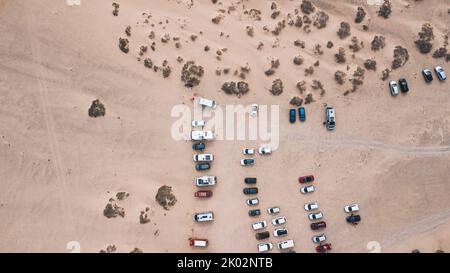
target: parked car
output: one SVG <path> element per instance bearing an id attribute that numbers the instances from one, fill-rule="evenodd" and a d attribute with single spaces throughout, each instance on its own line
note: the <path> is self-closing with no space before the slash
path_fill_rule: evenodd
<path id="1" fill-rule="evenodd" d="M 408 92 L 409 91 L 409 87 L 406 79 L 404 78 L 400 78 L 399 80 L 399 84 L 401 92 L 404 93 Z"/>
<path id="2" fill-rule="evenodd" d="M 255 198 L 251 199 L 247 199 L 246 203 L 248 204 L 246 205 L 253 206 L 257 205 L 259 204 L 259 200 L 258 198 Z"/>
<path id="3" fill-rule="evenodd" d="M 194 120 L 191 125 L 193 126 L 191 127 L 201 127 L 205 126 L 205 121 L 203 120 Z"/>
<path id="4" fill-rule="evenodd" d="M 287 241 L 282 241 L 277 243 L 277 245 L 278 249 L 283 250 L 291 248 L 293 248 L 295 245 L 293 240 L 285 240 Z"/>
<path id="5" fill-rule="evenodd" d="M 195 101 L 200 105 L 214 109 L 217 108 L 217 103 L 215 101 L 203 98 L 196 98 Z"/>
<path id="6" fill-rule="evenodd" d="M 317 202 L 313 202 L 311 203 L 307 203 L 304 205 L 304 209 L 307 211 L 317 210 L 319 207 Z"/>
<path id="7" fill-rule="evenodd" d="M 211 131 L 192 131 L 191 134 L 191 140 L 197 141 L 206 140 L 214 140 L 214 133 Z"/>
<path id="8" fill-rule="evenodd" d="M 276 237 L 283 237 L 288 235 L 288 231 L 287 228 L 281 228 L 279 229 L 275 229 L 273 232 L 273 236 Z"/>
<path id="9" fill-rule="evenodd" d="M 325 234 L 320 234 L 322 235 L 313 236 L 312 239 L 313 242 L 319 244 L 325 241 L 326 241 L 326 237 Z"/>
<path id="10" fill-rule="evenodd" d="M 398 85 L 396 81 L 392 81 L 389 83 L 390 91 L 392 96 L 397 96 L 399 93 L 399 89 Z"/>
<path id="11" fill-rule="evenodd" d="M 276 214 L 280 212 L 280 208 L 278 207 L 271 207 L 267 209 L 267 212 L 272 215 L 272 214 Z"/>
<path id="12" fill-rule="evenodd" d="M 201 198 L 207 198 L 212 196 L 213 194 L 214 193 L 210 190 L 208 190 L 202 191 L 200 190 L 194 193 L 195 198 L 196 197 Z"/>
<path id="13" fill-rule="evenodd" d="M 285 223 L 286 223 L 286 218 L 284 217 L 278 217 L 273 219 L 272 218 L 272 223 L 274 226 L 281 225 Z"/>
<path id="14" fill-rule="evenodd" d="M 316 252 L 319 253 L 326 253 L 332 250 L 331 245 L 332 244 L 326 243 L 325 244 L 321 244 L 318 246 L 316 246 Z"/>
<path id="15" fill-rule="evenodd" d="M 252 217 L 260 216 L 261 214 L 261 213 L 260 209 L 255 209 L 253 210 L 249 210 L 248 213 L 249 216 Z"/>
<path id="16" fill-rule="evenodd" d="M 424 69 L 422 72 L 423 75 L 426 82 L 428 83 L 434 80 L 433 79 L 432 73 L 430 69 Z"/>
<path id="17" fill-rule="evenodd" d="M 273 248 L 273 244 L 269 242 L 270 243 L 260 244 L 258 246 L 258 251 L 261 252 L 265 252 L 269 251 Z"/>
<path id="18" fill-rule="evenodd" d="M 300 107 L 298 110 L 299 114 L 299 119 L 301 122 L 305 122 L 306 120 L 306 111 L 304 107 Z"/>
<path id="19" fill-rule="evenodd" d="M 203 248 L 207 247 L 209 243 L 208 239 L 189 238 L 189 245 L 195 247 Z"/>
<path id="20" fill-rule="evenodd" d="M 243 154 L 246 155 L 253 155 L 255 154 L 255 150 L 253 149 L 252 149 L 247 148 L 243 149 Z"/>
<path id="21" fill-rule="evenodd" d="M 315 191 L 315 190 L 314 186 L 307 186 L 300 188 L 300 192 L 304 194 L 311 193 Z"/>
<path id="22" fill-rule="evenodd" d="M 256 187 L 248 187 L 250 188 L 245 188 L 243 189 L 243 193 L 247 195 L 257 194 L 258 192 L 258 188 Z"/>
<path id="23" fill-rule="evenodd" d="M 251 107 L 250 114 L 252 117 L 256 117 L 258 112 L 258 108 L 259 108 L 258 104 L 252 104 Z"/>
<path id="24" fill-rule="evenodd" d="M 359 211 L 359 207 L 358 204 L 352 204 L 344 207 L 345 212 L 350 213 Z"/>
<path id="25" fill-rule="evenodd" d="M 256 184 L 257 182 L 257 178 L 252 178 L 248 177 L 244 179 L 245 184 Z"/>
<path id="26" fill-rule="evenodd" d="M 312 222 L 310 226 L 312 230 L 318 230 L 326 228 L 326 222 L 322 221 L 318 222 L 314 222 L 313 224 Z"/>
<path id="27" fill-rule="evenodd" d="M 335 116 L 335 112 L 334 108 L 330 107 L 326 107 L 325 113 L 326 121 L 326 128 L 329 130 L 334 130 L 336 126 Z"/>
<path id="28" fill-rule="evenodd" d="M 262 240 L 266 239 L 270 237 L 270 232 L 268 231 L 263 231 L 265 232 L 260 232 L 255 234 L 255 238 L 258 240 Z"/>
<path id="29" fill-rule="evenodd" d="M 311 213 L 308 215 L 309 219 L 313 221 L 314 220 L 319 220 L 323 218 L 323 214 L 320 212 L 316 212 L 318 213 Z"/>
<path id="30" fill-rule="evenodd" d="M 193 156 L 193 160 L 196 162 L 211 162 L 215 159 L 214 158 L 213 154 L 196 154 Z"/>
<path id="31" fill-rule="evenodd" d="M 256 222 L 252 224 L 252 226 L 253 230 L 257 230 L 262 229 L 266 227 L 267 227 L 267 222 L 265 221 L 259 221 L 261 222 Z"/>
<path id="32" fill-rule="evenodd" d="M 202 142 L 198 142 L 200 143 L 196 143 L 192 145 L 192 149 L 196 151 L 203 151 L 206 147 L 206 145 Z"/>
<path id="33" fill-rule="evenodd" d="M 212 221 L 214 220 L 214 216 L 213 212 L 204 212 L 200 213 L 195 213 L 193 216 L 194 221 L 199 222 L 207 222 Z"/>
<path id="34" fill-rule="evenodd" d="M 352 214 L 352 215 L 346 217 L 346 221 L 351 224 L 357 225 L 361 220 L 361 219 L 360 215 L 356 215 Z"/>
<path id="35" fill-rule="evenodd" d="M 260 155 L 265 155 L 270 154 L 272 153 L 272 149 L 269 147 L 260 147 L 258 151 Z"/>
<path id="36" fill-rule="evenodd" d="M 294 109 L 290 109 L 289 114 L 289 122 L 291 123 L 295 123 L 296 119 L 296 110 Z"/>
<path id="37" fill-rule="evenodd" d="M 314 176 L 312 175 L 307 175 L 309 176 L 305 176 L 299 177 L 298 181 L 300 182 L 298 183 L 309 183 L 314 181 Z"/>
<path id="38" fill-rule="evenodd" d="M 195 169 L 198 171 L 202 171 L 209 170 L 211 166 L 210 165 L 209 163 L 198 163 L 197 165 L 196 163 Z"/>
<path id="39" fill-rule="evenodd" d="M 445 72 L 441 66 L 436 66 L 435 69 L 435 73 L 436 73 L 439 80 L 442 81 L 446 80 L 446 76 Z"/>
<path id="40" fill-rule="evenodd" d="M 255 160 L 253 159 L 241 159 L 241 166 L 246 166 L 253 165 L 255 162 Z"/>
<path id="41" fill-rule="evenodd" d="M 196 185 L 199 187 L 203 187 L 212 186 L 216 185 L 217 182 L 217 178 L 214 176 L 201 176 L 196 178 Z"/>

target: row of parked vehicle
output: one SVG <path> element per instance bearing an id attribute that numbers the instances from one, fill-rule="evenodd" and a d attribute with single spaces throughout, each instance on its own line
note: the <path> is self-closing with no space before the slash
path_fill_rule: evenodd
<path id="1" fill-rule="evenodd" d="M 327 129 L 331 131 L 335 129 L 336 125 L 335 110 L 333 107 L 326 107 L 325 110 L 325 120 L 324 124 L 325 124 Z M 294 109 L 290 109 L 289 114 L 289 119 L 290 123 L 295 123 L 297 119 L 297 111 L 298 113 L 299 119 L 302 123 L 306 121 L 306 111 L 304 107 L 301 107 L 297 109 L 299 110 Z"/>
<path id="2" fill-rule="evenodd" d="M 389 85 L 390 91 L 392 96 L 397 96 L 400 92 L 405 93 L 409 92 L 409 88 L 407 80 L 404 78 L 400 78 L 398 82 L 398 84 L 396 80 L 390 81 Z M 435 66 L 434 70 L 437 76 L 440 81 L 445 81 L 447 77 L 445 72 L 441 66 Z M 431 70 L 427 68 L 425 68 L 422 72 L 422 74 L 425 80 L 425 82 L 429 83 L 433 81 L 433 74 Z"/>
<path id="3" fill-rule="evenodd" d="M 240 162 L 241 166 L 249 166 L 255 164 L 255 158 L 242 158 Z M 272 151 L 271 147 L 260 147 L 258 150 L 259 155 L 268 155 L 272 153 Z M 242 150 L 243 155 L 250 156 L 256 155 L 255 154 L 255 149 L 251 148 L 246 148 Z"/>

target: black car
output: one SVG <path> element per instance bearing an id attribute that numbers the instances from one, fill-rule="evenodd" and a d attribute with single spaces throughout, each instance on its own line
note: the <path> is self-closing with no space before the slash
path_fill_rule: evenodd
<path id="1" fill-rule="evenodd" d="M 195 167 L 197 171 L 202 171 L 209 170 L 210 168 L 210 164 L 208 163 L 199 163 L 198 165 L 197 163 Z"/>
<path id="2" fill-rule="evenodd" d="M 409 91 L 408 83 L 407 82 L 405 78 L 401 78 L 400 80 L 399 78 L 399 83 L 401 91 L 401 92 L 405 93 Z"/>
<path id="3" fill-rule="evenodd" d="M 433 78 L 431 70 L 427 69 L 424 69 L 422 72 L 423 75 L 426 82 L 428 83 L 434 80 L 433 79 Z"/>
<path id="4" fill-rule="evenodd" d="M 192 149 L 198 151 L 203 151 L 206 147 L 206 145 L 202 142 L 198 142 L 200 143 L 196 143 L 192 145 Z"/>
<path id="5" fill-rule="evenodd" d="M 261 215 L 261 213 L 260 209 L 257 209 L 253 210 L 249 210 L 248 215 L 251 217 L 255 217 Z"/>
<path id="6" fill-rule="evenodd" d="M 346 217 L 346 221 L 351 224 L 357 225 L 358 223 L 359 221 L 360 223 L 361 219 L 360 215 L 352 215 L 354 214 L 351 215 Z"/>
<path id="7" fill-rule="evenodd" d="M 270 237 L 270 232 L 268 231 L 263 231 L 265 232 L 260 232 L 255 234 L 255 236 L 257 240 L 261 240 L 266 239 Z"/>
<path id="8" fill-rule="evenodd" d="M 255 178 L 250 178 L 248 177 L 244 179 L 244 182 L 247 184 L 255 184 L 257 183 L 257 179 Z"/>
<path id="9" fill-rule="evenodd" d="M 245 188 L 243 189 L 243 193 L 247 195 L 257 194 L 258 192 L 258 188 L 254 187 L 250 187 L 252 188 Z"/>

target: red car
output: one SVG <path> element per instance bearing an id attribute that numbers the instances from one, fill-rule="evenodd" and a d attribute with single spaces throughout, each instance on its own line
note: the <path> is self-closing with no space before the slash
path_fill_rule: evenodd
<path id="1" fill-rule="evenodd" d="M 211 190 L 205 190 L 203 191 L 198 191 L 194 193 L 194 196 L 197 197 L 202 198 L 206 198 L 211 197 L 213 193 L 212 192 Z"/>
<path id="2" fill-rule="evenodd" d="M 309 175 L 307 176 L 299 177 L 299 183 L 309 183 L 314 181 L 314 177 L 313 175 Z"/>
<path id="3" fill-rule="evenodd" d="M 322 221 L 319 222 L 311 223 L 311 225 L 310 225 L 312 230 L 317 230 L 326 228 L 326 222 Z"/>
<path id="4" fill-rule="evenodd" d="M 316 247 L 316 251 L 319 253 L 326 253 L 331 250 L 332 250 L 331 245 L 332 244 L 326 243 L 324 244 L 322 244 Z"/>

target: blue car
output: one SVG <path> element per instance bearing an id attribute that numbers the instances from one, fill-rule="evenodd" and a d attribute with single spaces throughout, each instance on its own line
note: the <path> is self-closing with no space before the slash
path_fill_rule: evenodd
<path id="1" fill-rule="evenodd" d="M 210 164 L 208 163 L 199 163 L 198 165 L 197 163 L 195 167 L 197 171 L 202 171 L 209 170 L 210 168 Z"/>
<path id="2" fill-rule="evenodd" d="M 299 118 L 301 122 L 305 122 L 306 118 L 306 112 L 304 107 L 301 107 L 298 109 L 299 113 Z"/>
<path id="3" fill-rule="evenodd" d="M 192 145 L 193 150 L 199 151 L 203 151 L 206 147 L 206 145 L 202 142 L 198 142 L 200 143 L 196 143 Z"/>
<path id="4" fill-rule="evenodd" d="M 289 113 L 289 119 L 290 123 L 295 123 L 296 119 L 296 111 L 295 109 L 291 109 Z"/>

